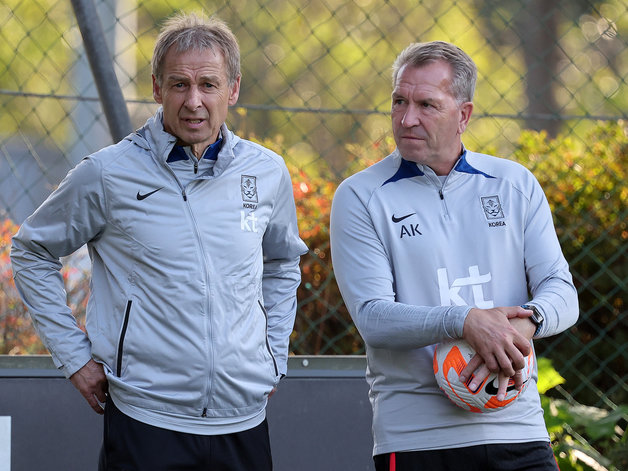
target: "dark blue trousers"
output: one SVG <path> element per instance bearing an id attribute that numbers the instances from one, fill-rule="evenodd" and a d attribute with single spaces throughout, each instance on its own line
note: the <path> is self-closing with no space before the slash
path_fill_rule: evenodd
<path id="1" fill-rule="evenodd" d="M 542 441 L 537 442 L 479 445 L 475 446 L 449 449 L 391 453 L 374 456 L 376 471 L 491 471 L 558 471 L 559 469 L 549 443 Z"/>
<path id="2" fill-rule="evenodd" d="M 221 435 L 203 435 L 189 434 L 155 427 L 135 420 L 122 413 L 109 398 L 105 409 L 103 442 L 99 462 L 99 471 L 272 471 L 272 462 L 267 421 L 252 429 L 237 433 Z"/>

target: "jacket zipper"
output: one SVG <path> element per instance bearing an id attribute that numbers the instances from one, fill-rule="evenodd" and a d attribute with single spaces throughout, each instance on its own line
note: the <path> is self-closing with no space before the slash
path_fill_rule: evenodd
<path id="1" fill-rule="evenodd" d="M 442 188 L 440 189 L 439 190 L 439 197 L 442 203 L 444 211 L 444 215 L 443 215 L 445 220 L 449 220 L 449 218 L 450 218 L 446 200 L 445 200 L 444 196 L 444 192 Z"/>
<path id="2" fill-rule="evenodd" d="M 117 359 L 116 376 L 119 377 L 121 376 L 123 349 L 124 341 L 128 325 L 131 307 L 132 305 L 132 300 L 128 300 L 126 308 L 125 313 L 122 329 L 118 345 Z"/>
<path id="3" fill-rule="evenodd" d="M 208 291 L 209 290 L 210 282 L 209 274 L 207 270 L 207 266 L 205 262 L 206 257 L 205 252 L 199 232 L 194 213 L 188 201 L 186 191 L 179 183 L 182 193 L 183 199 L 190 214 L 192 221 L 192 228 L 199 246 L 199 251 L 201 255 L 202 267 Z M 208 362 L 209 368 L 206 386 L 206 392 L 205 397 L 208 398 L 212 395 L 213 384 L 211 380 L 213 375 L 214 365 L 213 363 L 214 355 L 212 342 L 208 340 L 207 348 Z M 211 337 L 211 329 L 210 308 L 208 298 L 207 301 L 204 330 L 207 334 L 208 337 Z M 201 412 L 201 417 L 207 417 L 208 403 L 207 404 L 208 399 L 205 399 L 206 403 Z M 178 182 L 176 175 L 172 172 Z"/>
<path id="4" fill-rule="evenodd" d="M 446 201 L 444 195 L 444 189 L 447 182 L 449 178 L 449 174 L 445 179 L 445 181 L 441 183 L 440 179 L 436 180 L 431 180 L 436 183 L 436 190 L 437 188 L 439 198 L 441 201 L 444 212 L 443 217 L 447 220 L 449 220 L 449 213 Z"/>
<path id="5" fill-rule="evenodd" d="M 201 255 L 201 260 L 205 261 L 205 252 L 192 209 L 188 202 L 186 190 L 177 177 L 175 172 L 168 164 L 164 163 L 164 166 L 169 173 L 173 176 L 181 191 L 182 198 L 191 216 L 193 226 L 192 228 L 198 242 Z M 208 352 L 209 374 L 207 380 L 205 397 L 210 397 L 212 393 L 212 385 L 211 378 L 214 366 L 213 361 L 212 345 L 211 342 L 208 342 Z M 210 334 L 209 304 L 207 308 L 206 324 L 204 329 L 210 337 Z M 210 280 L 206 264 L 203 262 L 202 264 L 207 286 L 209 290 Z M 207 417 L 208 406 L 206 401 L 206 406 L 202 408 L 201 417 Z M 195 172 L 196 173 L 198 162 L 195 162 Z"/>
<path id="6" fill-rule="evenodd" d="M 276 360 L 270 346 L 270 344 L 268 340 L 268 315 L 266 310 L 260 301 L 258 299 L 258 303 L 264 315 L 266 323 L 265 328 L 265 341 L 267 349 L 272 359 L 275 373 L 275 376 L 279 376 L 278 368 Z"/>

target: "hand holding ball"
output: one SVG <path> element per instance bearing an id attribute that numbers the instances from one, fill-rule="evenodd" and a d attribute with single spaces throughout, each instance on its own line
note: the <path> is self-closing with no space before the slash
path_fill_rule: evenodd
<path id="1" fill-rule="evenodd" d="M 470 390 L 471 377 L 464 383 L 460 382 L 459 375 L 476 352 L 464 340 L 452 340 L 438 344 L 435 351 L 433 365 L 436 380 L 440 388 L 454 404 L 468 411 L 479 413 L 487 413 L 500 410 L 512 404 L 527 387 L 534 368 L 534 356 L 532 349 L 526 359 L 526 365 L 522 371 L 523 377 L 523 386 L 521 390 L 516 389 L 513 379 L 509 379 L 505 398 L 501 401 L 497 399 L 498 387 L 498 374 L 492 373 L 474 390 Z"/>

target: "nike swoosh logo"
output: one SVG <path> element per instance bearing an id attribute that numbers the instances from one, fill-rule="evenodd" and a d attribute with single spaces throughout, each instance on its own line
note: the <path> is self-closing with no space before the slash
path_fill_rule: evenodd
<path id="1" fill-rule="evenodd" d="M 417 213 L 410 213 L 410 214 L 397 218 L 393 213 L 392 217 L 392 221 L 395 223 L 401 222 L 403 220 Z"/>
<path id="2" fill-rule="evenodd" d="M 140 201 L 150 196 L 163 188 L 164 187 L 161 187 L 145 194 L 140 194 L 139 190 L 137 194 L 136 196 L 137 200 L 141 200 Z"/>
<path id="3" fill-rule="evenodd" d="M 485 387 L 485 392 L 490 395 L 495 395 L 498 393 L 498 389 L 495 383 L 497 382 L 497 377 L 494 377 L 492 381 L 487 383 Z M 507 392 L 516 389 L 514 383 L 510 385 L 509 385 L 506 390 Z"/>

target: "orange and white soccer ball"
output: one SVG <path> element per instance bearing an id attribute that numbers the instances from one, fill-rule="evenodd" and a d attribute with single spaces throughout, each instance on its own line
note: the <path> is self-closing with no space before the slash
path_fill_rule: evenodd
<path id="1" fill-rule="evenodd" d="M 534 356 L 532 349 L 526 359 L 526 365 L 522 371 L 523 377 L 523 386 L 520 391 L 515 388 L 513 379 L 509 380 L 505 398 L 501 401 L 497 400 L 498 384 L 497 375 L 492 373 L 473 391 L 469 386 L 471 379 L 464 383 L 460 382 L 459 375 L 476 353 L 465 340 L 452 340 L 438 344 L 434 354 L 433 366 L 436 380 L 440 388 L 454 404 L 466 410 L 477 413 L 486 413 L 500 410 L 512 404 L 526 388 L 533 373 L 534 365 Z"/>

